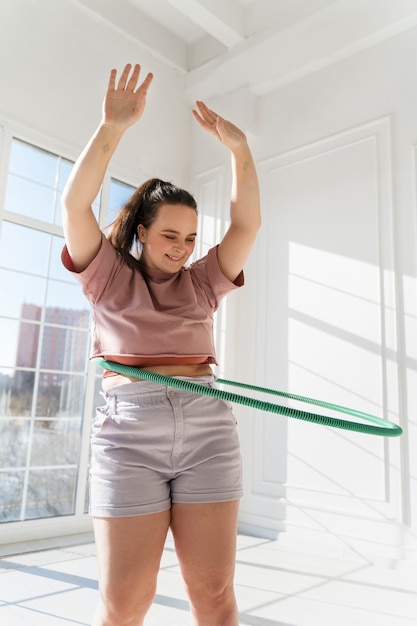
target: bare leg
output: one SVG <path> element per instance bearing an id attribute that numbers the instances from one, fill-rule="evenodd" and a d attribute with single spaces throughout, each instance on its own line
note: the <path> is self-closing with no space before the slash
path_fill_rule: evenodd
<path id="1" fill-rule="evenodd" d="M 130 517 L 108 518 L 94 518 L 94 528 L 99 568 L 100 600 L 92 626 L 141 626 L 145 616 L 153 601 L 156 590 L 156 581 L 167 532 L 170 522 L 170 510 L 160 513 Z"/>
<path id="2" fill-rule="evenodd" d="M 203 504 L 173 504 L 171 526 L 183 577 L 191 605 L 193 623 L 197 626 L 238 626 L 238 614 L 233 586 L 236 552 L 237 521 L 239 500 L 227 502 Z"/>

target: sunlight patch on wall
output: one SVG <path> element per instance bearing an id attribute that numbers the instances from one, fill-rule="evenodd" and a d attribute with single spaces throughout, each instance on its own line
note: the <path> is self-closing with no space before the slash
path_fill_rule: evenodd
<path id="1" fill-rule="evenodd" d="M 297 386 L 306 384 L 309 378 L 319 377 L 329 391 L 333 386 L 332 396 L 339 398 L 341 393 L 346 400 L 359 402 L 363 410 L 373 410 L 380 407 L 381 397 L 381 300 L 379 286 L 379 269 L 365 262 L 291 242 L 289 246 L 289 332 L 288 347 L 290 363 L 298 369 Z M 306 373 L 301 375 L 301 369 Z"/>

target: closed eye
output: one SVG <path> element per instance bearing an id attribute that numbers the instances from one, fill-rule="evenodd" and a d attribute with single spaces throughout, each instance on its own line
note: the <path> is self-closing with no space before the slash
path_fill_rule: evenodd
<path id="1" fill-rule="evenodd" d="M 184 240 L 188 243 L 194 243 L 195 241 L 195 237 L 191 237 Z M 176 237 L 174 236 L 168 235 L 164 235 L 166 239 L 171 240 L 176 240 Z"/>

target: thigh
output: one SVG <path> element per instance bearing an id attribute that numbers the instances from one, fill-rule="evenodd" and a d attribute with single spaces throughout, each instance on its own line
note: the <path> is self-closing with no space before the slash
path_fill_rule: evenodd
<path id="1" fill-rule="evenodd" d="M 177 503 L 172 505 L 171 526 L 181 570 L 187 586 L 195 584 L 204 585 L 220 585 L 232 582 L 235 568 L 237 524 L 239 504 L 239 500 L 224 502 L 217 502 L 201 504 L 191 504 Z"/>
<path id="2" fill-rule="evenodd" d="M 161 512 L 169 509 L 171 505 L 169 480 L 172 474 L 171 461 L 173 430 L 172 408 L 163 391 L 147 393 L 147 386 L 142 393 L 139 383 L 130 383 L 116 388 L 105 395 L 106 404 L 97 409 L 91 435 L 90 500 L 90 514 L 96 518 L 125 517 L 139 516 Z"/>
<path id="3" fill-rule="evenodd" d="M 189 394 L 181 401 L 181 408 L 184 419 L 182 453 L 177 462 L 178 474 L 171 483 L 171 497 L 173 503 L 198 503 L 229 502 L 239 499 L 242 495 L 242 463 L 236 419 L 229 404 L 214 398 Z"/>
<path id="4" fill-rule="evenodd" d="M 126 600 L 143 588 L 145 594 L 154 586 L 159 568 L 160 561 L 170 521 L 170 510 L 159 513 L 139 516 L 110 518 L 94 518 L 93 521 L 99 571 L 100 588 L 102 595 L 120 600 L 123 596 Z"/>

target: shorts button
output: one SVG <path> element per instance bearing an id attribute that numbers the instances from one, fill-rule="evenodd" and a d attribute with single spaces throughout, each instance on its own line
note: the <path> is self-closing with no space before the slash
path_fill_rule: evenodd
<path id="1" fill-rule="evenodd" d="M 174 397 L 175 395 L 175 391 L 173 390 L 168 390 L 168 397 Z"/>

